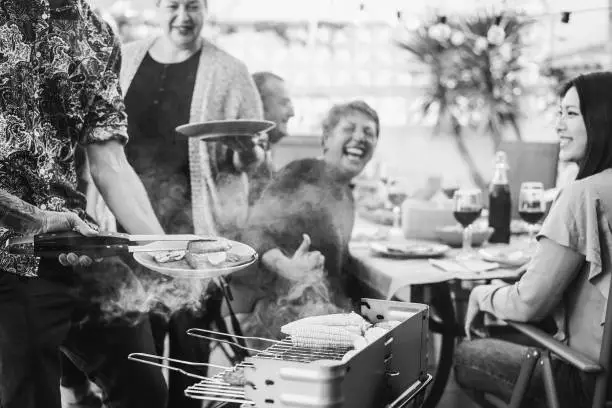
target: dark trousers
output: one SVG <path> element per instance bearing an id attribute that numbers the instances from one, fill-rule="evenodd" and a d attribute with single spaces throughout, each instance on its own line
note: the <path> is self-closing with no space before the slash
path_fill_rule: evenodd
<path id="1" fill-rule="evenodd" d="M 169 354 L 171 358 L 202 363 L 208 362 L 210 357 L 210 341 L 190 336 L 186 333 L 189 328 L 199 328 L 213 330 L 227 331 L 221 315 L 222 294 L 214 290 L 204 303 L 203 310 L 181 310 L 172 314 L 169 320 L 154 314 L 150 318 L 158 354 L 162 354 L 164 337 L 168 332 L 169 340 Z M 203 402 L 184 395 L 185 388 L 199 381 L 174 371 L 169 372 L 169 397 L 168 408 L 200 408 Z M 189 371 L 203 376 L 207 376 L 207 367 L 188 367 Z"/>
<path id="2" fill-rule="evenodd" d="M 160 369 L 127 360 L 127 354 L 134 352 L 155 353 L 149 322 L 145 318 L 128 324 L 122 322 L 102 323 L 88 299 L 83 297 L 69 277 L 73 271 L 56 264 L 55 269 L 41 268 L 41 278 L 24 278 L 0 271 L 0 408 L 61 408 L 59 384 L 60 380 L 60 349 L 84 372 L 103 389 L 107 408 L 166 408 L 167 390 Z"/>
<path id="3" fill-rule="evenodd" d="M 486 338 L 462 342 L 457 348 L 455 356 L 455 376 L 458 383 L 464 389 L 474 393 L 477 398 L 482 393 L 492 394 L 505 401 L 509 401 L 528 349 L 527 345 L 491 338 Z M 560 406 L 564 408 L 590 407 L 594 383 L 593 377 L 580 372 L 573 367 L 557 359 L 552 359 L 551 363 L 559 397 Z M 538 364 L 526 393 L 522 406 L 532 408 L 547 408 L 541 368 Z"/>

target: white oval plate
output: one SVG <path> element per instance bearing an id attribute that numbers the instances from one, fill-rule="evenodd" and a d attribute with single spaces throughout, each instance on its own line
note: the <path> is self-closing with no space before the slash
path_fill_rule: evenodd
<path id="1" fill-rule="evenodd" d="M 192 123 L 179 126 L 175 130 L 183 136 L 192 137 L 198 137 L 203 140 L 210 141 L 219 140 L 229 136 L 234 137 L 239 136 L 252 137 L 260 133 L 268 131 L 275 127 L 275 123 L 270 121 L 258 120 L 221 120 L 217 121 L 212 121 L 197 123 Z"/>
<path id="2" fill-rule="evenodd" d="M 483 260 L 491 262 L 495 262 L 503 265 L 517 267 L 521 266 L 530 261 L 531 257 L 521 250 L 506 248 L 484 248 L 479 250 L 479 253 Z"/>
<path id="3" fill-rule="evenodd" d="M 374 242 L 370 244 L 370 250 L 376 255 L 390 258 L 403 259 L 433 258 L 442 256 L 451 249 L 448 245 L 426 242 L 387 243 Z"/>
<path id="4" fill-rule="evenodd" d="M 255 263 L 258 259 L 258 255 L 256 251 L 248 245 L 234 241 L 230 241 L 233 247 L 227 252 L 233 254 L 240 256 L 240 261 L 231 263 L 224 263 L 218 266 L 212 266 L 206 269 L 192 269 L 184 259 L 178 261 L 163 263 L 158 263 L 154 258 L 155 252 L 136 252 L 132 255 L 138 263 L 147 268 L 165 275 L 176 278 L 203 279 L 209 279 L 227 275 L 245 268 Z M 158 241 L 149 245 L 159 245 L 164 247 L 168 246 L 166 242 Z M 186 242 L 182 247 L 186 248 Z"/>

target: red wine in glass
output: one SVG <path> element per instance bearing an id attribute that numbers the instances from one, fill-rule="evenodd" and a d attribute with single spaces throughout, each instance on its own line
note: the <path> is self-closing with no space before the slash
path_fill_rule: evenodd
<path id="1" fill-rule="evenodd" d="M 446 187 L 442 189 L 443 193 L 450 199 L 452 199 L 454 195 L 454 194 L 458 189 L 458 187 Z"/>
<path id="2" fill-rule="evenodd" d="M 394 207 L 398 207 L 402 205 L 402 203 L 406 200 L 407 196 L 407 194 L 403 192 L 389 192 L 388 194 L 388 198 L 391 203 Z"/>
<path id="3" fill-rule="evenodd" d="M 519 214 L 522 219 L 529 224 L 535 224 L 541 220 L 544 217 L 545 213 L 544 211 L 519 211 Z"/>
<path id="4" fill-rule="evenodd" d="M 456 220 L 465 228 L 472 224 L 480 215 L 481 209 L 476 210 L 460 211 L 454 211 L 453 214 Z"/>

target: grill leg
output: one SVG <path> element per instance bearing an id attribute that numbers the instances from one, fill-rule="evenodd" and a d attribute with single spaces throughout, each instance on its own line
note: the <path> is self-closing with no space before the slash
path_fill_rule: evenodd
<path id="1" fill-rule="evenodd" d="M 457 323 L 451 296 L 450 286 L 450 282 L 443 282 L 431 286 L 433 296 L 432 300 L 432 304 L 442 321 L 441 326 L 430 323 L 430 327 L 433 332 L 436 327 L 442 335 L 442 342 L 440 356 L 433 383 L 429 392 L 423 404 L 422 408 L 435 408 L 440 400 L 446 387 L 452 367 L 455 344 Z"/>

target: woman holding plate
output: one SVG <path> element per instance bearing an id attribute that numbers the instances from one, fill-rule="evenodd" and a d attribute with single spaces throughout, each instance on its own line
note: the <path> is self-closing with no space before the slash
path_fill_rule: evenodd
<path id="1" fill-rule="evenodd" d="M 189 138 L 176 133 L 175 127 L 188 123 L 241 119 L 261 120 L 263 112 L 258 92 L 246 67 L 243 63 L 204 39 L 201 35 L 207 11 L 207 2 L 203 0 L 157 0 L 158 12 L 161 35 L 124 45 L 120 79 L 121 87 L 124 91 L 130 141 L 125 147 L 128 160 L 140 176 L 150 198 L 155 212 L 167 234 L 186 233 L 232 235 L 237 225 L 244 221 L 248 208 L 248 182 L 245 171 L 260 163 L 264 156 L 263 149 L 250 141 L 240 148 L 238 143 L 202 142 L 196 137 Z M 208 349 L 205 343 L 184 334 L 189 327 L 208 328 L 220 300 L 209 294 L 205 311 L 198 313 L 185 310 L 172 314 L 169 324 L 171 357 L 180 359 L 204 362 L 208 360 Z M 182 391 L 192 382 L 180 374 L 170 373 L 170 407 L 200 407 L 198 401 L 187 399 Z M 154 317 L 152 321 L 158 349 L 163 346 L 165 322 Z M 256 126 L 246 130 L 254 134 L 262 130 Z"/>

